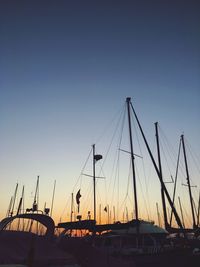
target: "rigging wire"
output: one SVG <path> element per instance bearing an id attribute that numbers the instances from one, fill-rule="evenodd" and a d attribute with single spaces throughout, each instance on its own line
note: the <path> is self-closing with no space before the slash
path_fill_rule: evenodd
<path id="1" fill-rule="evenodd" d="M 121 115 L 119 116 L 119 115 L 119 113 L 121 114 L 121 108 L 119 108 L 119 109 L 113 117 L 104 128 L 104 129 L 100 135 L 97 139 L 95 143 L 96 144 L 98 144 L 108 130 L 113 124 L 117 117 L 121 117 Z"/>
<path id="2" fill-rule="evenodd" d="M 75 184 L 73 188 L 72 193 L 74 193 L 75 189 L 77 186 L 80 180 L 80 187 L 81 189 L 82 182 L 82 178 L 83 172 L 87 164 L 92 152 L 92 147 L 87 158 L 81 170 L 80 175 L 79 175 Z M 67 199 L 66 203 L 60 216 L 61 219 L 67 208 L 70 204 L 71 198 L 71 194 Z"/>
<path id="3" fill-rule="evenodd" d="M 149 210 L 150 210 L 147 204 L 147 202 L 148 200 L 148 203 L 150 203 L 149 198 L 147 183 L 147 179 L 144 165 L 144 160 L 142 159 L 144 159 L 141 146 L 140 141 L 138 134 L 137 128 L 136 127 L 135 120 L 133 118 L 134 117 L 132 113 L 131 119 L 132 118 L 132 122 L 133 122 L 132 124 L 134 127 L 136 138 L 137 143 L 140 153 L 142 164 L 143 173 L 144 177 L 145 186 L 147 194 L 147 200 L 146 202 L 146 198 L 144 196 L 143 186 L 142 185 L 139 174 L 139 171 L 137 171 L 137 174 L 138 179 L 140 186 L 140 188 L 144 202 L 145 207 L 148 218 L 149 218 Z M 136 170 L 137 170 L 137 166 L 136 165 Z"/>
<path id="4" fill-rule="evenodd" d="M 164 132 L 165 131 L 161 128 L 160 124 L 158 125 L 159 129 L 161 142 L 161 146 L 163 144 L 162 148 L 163 154 L 165 150 L 166 150 L 169 157 L 171 161 L 171 165 L 172 164 L 174 169 L 176 168 L 176 164 L 175 163 L 177 159 L 177 152 L 175 152 L 174 146 L 172 146 Z M 182 173 L 183 176 L 185 176 L 185 170 L 184 172 L 185 168 L 183 162 L 180 161 L 179 167 L 180 173 Z M 173 159 L 172 157 L 173 155 Z M 170 172 L 171 174 L 171 171 Z"/>
<path id="5" fill-rule="evenodd" d="M 200 163 L 200 159 L 197 159 L 199 157 L 195 154 L 194 156 L 194 152 L 191 151 L 193 151 L 192 147 L 186 138 L 185 137 L 185 142 L 188 149 L 188 151 L 190 154 L 193 160 L 195 166 L 199 173 L 200 175 L 200 168 L 198 163 L 199 161 Z M 196 161 L 198 160 L 198 162 Z"/>
<path id="6" fill-rule="evenodd" d="M 195 172 L 191 172 L 193 169 L 194 168 L 190 168 L 190 181 L 193 183 L 193 186 L 190 186 L 197 190 L 193 190 L 193 197 L 194 207 L 196 207 L 196 203 L 198 203 L 199 199 L 199 188 L 200 184 L 196 185 L 196 184 L 198 180 L 199 179 L 195 179 L 195 182 L 193 177 L 197 175 L 196 174 Z M 193 167 L 195 166 L 197 170 L 198 174 L 200 174 L 199 168 L 192 152 L 192 148 L 187 139 L 185 137 L 185 145 L 187 148 L 187 155 L 188 165 L 189 165 Z M 192 158 L 192 162 L 191 164 L 191 160 Z"/>
<path id="7" fill-rule="evenodd" d="M 114 175 L 114 183 L 112 192 L 111 197 L 111 204 L 113 203 L 115 188 L 116 182 L 118 185 L 117 190 L 118 188 L 117 197 L 117 212 L 116 214 L 118 219 L 119 201 L 119 166 L 120 152 L 120 148 L 122 139 L 122 135 L 125 121 L 125 106 L 122 112 L 121 111 L 120 117 L 118 121 L 114 132 L 108 149 L 106 153 L 105 159 L 103 163 L 103 165 L 105 164 L 105 160 L 106 160 L 109 152 L 111 149 L 111 145 L 113 144 L 114 140 L 114 138 L 118 132 L 120 127 L 120 123 L 121 123 L 121 127 L 120 136 L 118 141 L 117 150 L 115 151 L 115 155 L 113 164 L 110 177 L 111 177 L 108 188 L 108 192 L 110 192 L 110 190 L 112 183 L 112 178 Z"/>
<path id="8" fill-rule="evenodd" d="M 179 165 L 180 159 L 181 143 L 181 139 L 179 143 L 178 156 L 176 169 L 175 178 L 174 187 L 173 194 L 173 198 L 172 199 L 174 205 L 175 202 L 175 197 L 176 191 L 177 181 L 178 175 Z M 171 208 L 170 223 L 171 226 L 173 216 L 173 212 Z"/>
<path id="9" fill-rule="evenodd" d="M 166 163 L 169 168 L 169 164 L 166 155 L 164 151 L 167 151 L 170 158 L 172 162 L 173 165 L 175 163 L 172 160 L 171 153 L 169 153 L 169 151 L 168 147 L 170 146 L 170 151 L 172 151 L 174 156 L 174 149 L 173 147 L 169 145 L 169 142 L 160 126 L 159 127 L 160 129 L 162 134 L 161 135 L 162 143 L 165 144 L 166 149 L 163 148 L 163 145 L 162 147 L 162 151 L 165 158 Z M 179 160 L 178 169 L 177 171 L 177 165 L 176 167 L 176 171 L 175 178 L 177 181 L 177 172 L 179 169 L 179 174 L 180 178 L 179 179 L 181 180 L 181 184 L 183 185 L 185 184 L 186 176 L 185 166 L 183 162 L 184 162 L 183 158 L 182 160 L 183 154 L 179 152 L 180 153 Z M 185 203 L 185 200 L 187 203 L 184 190 L 183 189 L 182 191 L 180 187 L 179 190 L 181 190 L 183 197 Z M 170 224 L 172 221 L 172 212 L 170 218 Z M 173 203 L 175 199 L 175 196 L 173 196 Z M 179 151 L 180 151 L 180 145 L 179 147 Z M 164 136 L 165 138 L 162 137 Z M 171 174 L 171 171 L 170 172 Z M 180 175 L 181 174 L 181 177 Z"/>

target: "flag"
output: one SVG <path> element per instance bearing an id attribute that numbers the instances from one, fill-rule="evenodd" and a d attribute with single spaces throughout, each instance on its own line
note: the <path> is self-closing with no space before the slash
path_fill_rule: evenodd
<path id="1" fill-rule="evenodd" d="M 94 155 L 94 158 L 95 162 L 102 159 L 103 158 L 102 155 L 98 154 Z"/>
<path id="2" fill-rule="evenodd" d="M 105 205 L 104 211 L 107 212 L 107 207 Z"/>
<path id="3" fill-rule="evenodd" d="M 76 195 L 76 202 L 78 206 L 78 211 L 79 213 L 80 200 L 81 196 L 80 191 L 80 189 L 79 189 Z"/>

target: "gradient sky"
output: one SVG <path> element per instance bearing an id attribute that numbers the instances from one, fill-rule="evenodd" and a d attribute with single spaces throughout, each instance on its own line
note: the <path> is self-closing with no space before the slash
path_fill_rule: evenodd
<path id="1" fill-rule="evenodd" d="M 1 184 L 0 201 L 1 205 L 0 219 L 4 217 L 16 184 L 25 185 L 26 202 L 32 201 L 37 175 L 40 175 L 41 194 L 50 207 L 54 178 L 57 182 L 55 201 L 55 216 L 59 217 L 63 212 L 67 199 L 69 198 L 92 144 L 97 140 L 99 134 L 125 102 L 126 97 L 130 96 L 149 140 L 154 138 L 154 122 L 159 121 L 172 145 L 178 146 L 179 137 L 183 132 L 197 155 L 200 150 L 200 123 L 200 19 L 199 15 L 200 5 L 198 0 L 129 1 L 125 0 L 118 1 L 102 0 L 91 1 L 61 0 L 18 1 L 2 0 L 0 4 L 0 119 L 0 178 Z M 195 173 L 194 182 L 199 187 L 199 173 Z"/>

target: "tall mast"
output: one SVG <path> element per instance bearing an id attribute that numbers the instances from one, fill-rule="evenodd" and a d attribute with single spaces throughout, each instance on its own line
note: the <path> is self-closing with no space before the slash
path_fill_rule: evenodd
<path id="1" fill-rule="evenodd" d="M 95 166 L 95 144 L 93 144 L 92 148 L 93 146 L 93 188 L 94 192 L 93 190 L 94 196 L 93 202 L 94 210 L 94 219 L 96 222 L 96 181 Z"/>
<path id="2" fill-rule="evenodd" d="M 132 98 L 128 97 L 126 99 L 127 104 L 128 116 L 129 135 L 130 141 L 131 157 L 132 171 L 133 179 L 134 195 L 135 212 L 135 218 L 138 222 L 138 208 L 137 197 L 136 180 L 135 170 L 134 159 L 133 147 L 132 136 L 131 122 L 130 109 L 130 103 L 131 99 Z M 134 208 L 133 209 L 134 211 Z"/>
<path id="3" fill-rule="evenodd" d="M 158 122 L 155 123 L 156 137 L 157 146 L 158 162 L 160 174 L 160 177 L 162 181 L 162 183 L 164 183 L 163 181 L 162 168 L 161 164 L 160 149 L 159 141 L 158 128 Z M 164 190 L 161 184 L 161 194 L 163 210 L 164 219 L 165 229 L 167 229 L 168 225 L 167 217 L 166 204 L 165 199 Z"/>
<path id="4" fill-rule="evenodd" d="M 195 216 L 193 202 L 192 194 L 191 189 L 190 180 L 188 168 L 186 153 L 184 139 L 184 135 L 181 135 L 181 139 L 183 147 L 184 161 L 185 161 L 186 175 L 188 177 L 186 177 L 189 193 L 189 195 L 191 207 L 193 222 L 193 228 L 196 228 Z"/>
<path id="5" fill-rule="evenodd" d="M 94 202 L 93 206 L 94 204 L 94 219 L 96 222 L 96 178 L 102 178 L 100 177 L 96 177 L 95 169 L 95 165 L 97 161 L 102 159 L 102 155 L 96 154 L 95 153 L 95 144 L 92 145 L 93 151 L 93 189 L 94 197 L 93 202 Z"/>
<path id="6" fill-rule="evenodd" d="M 175 218 L 177 222 L 177 223 L 181 229 L 183 228 L 182 225 L 180 218 L 174 206 L 169 194 L 165 185 L 163 181 L 162 180 L 160 173 L 153 156 L 147 141 L 143 131 L 140 123 L 136 113 L 132 105 L 131 103 L 131 105 L 132 109 L 137 122 L 139 127 L 145 143 L 146 147 L 148 151 L 153 164 L 156 172 L 160 181 L 161 185 L 162 186 L 167 199 L 174 214 Z"/>

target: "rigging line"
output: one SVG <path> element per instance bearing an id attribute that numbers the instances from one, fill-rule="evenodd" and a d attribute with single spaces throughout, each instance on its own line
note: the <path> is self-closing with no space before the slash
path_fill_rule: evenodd
<path id="1" fill-rule="evenodd" d="M 176 169 L 175 178 L 174 188 L 172 200 L 172 201 L 174 205 L 175 199 L 176 188 L 178 175 L 179 163 L 180 158 L 181 144 L 181 139 L 179 143 L 178 156 Z M 170 222 L 170 226 L 172 222 L 173 213 L 171 208 Z"/>
<path id="2" fill-rule="evenodd" d="M 132 119 L 133 123 L 132 124 L 134 127 L 136 138 L 140 153 L 141 157 L 140 157 L 142 161 L 143 172 L 144 178 L 145 183 L 146 191 L 148 193 L 147 180 L 144 164 L 144 157 L 143 155 L 141 146 L 140 141 L 138 134 L 138 132 L 136 128 L 136 124 L 134 123 L 133 114 L 131 114 Z M 143 198 L 145 201 L 145 206 L 147 213 L 148 217 L 149 216 L 146 200 L 144 197 L 144 193 L 142 189 L 142 185 L 140 180 L 139 178 L 139 182 L 140 184 L 143 197 Z M 149 199 L 149 195 L 147 194 L 148 202 L 149 203 L 150 203 Z M 138 171 L 137 177 L 139 177 L 139 173 Z"/>
<path id="3" fill-rule="evenodd" d="M 181 137 L 183 148 L 184 159 L 185 165 L 186 177 L 187 175 L 186 179 L 188 187 L 189 192 L 189 196 L 191 207 L 192 216 L 193 222 L 193 228 L 197 227 L 196 226 L 195 212 L 194 211 L 193 201 L 192 198 L 193 200 L 192 193 L 190 183 L 190 177 L 188 169 L 188 163 L 186 155 L 185 145 L 184 140 L 184 135 L 181 135 Z"/>
<path id="4" fill-rule="evenodd" d="M 101 178 L 104 180 L 104 184 L 105 190 L 104 189 L 106 201 L 107 204 L 107 188 L 106 183 L 107 185 L 106 181 L 106 177 L 105 173 L 103 169 L 103 165 L 100 161 L 99 165 L 100 163 L 100 169 L 96 178 Z M 99 190 L 97 186 L 96 188 L 98 196 L 100 199 L 100 203 L 102 203 L 101 196 L 100 198 L 101 194 L 100 195 Z M 99 181 L 99 179 L 96 180 L 96 185 L 98 185 Z M 101 176 L 102 174 L 102 177 Z"/>
<path id="5" fill-rule="evenodd" d="M 116 113 L 111 120 L 104 128 L 104 129 L 99 137 L 99 139 L 98 137 L 95 143 L 95 144 L 99 143 L 102 138 L 110 127 L 111 127 L 113 123 L 116 119 L 117 118 L 119 113 L 121 113 L 121 107 Z"/>
<path id="6" fill-rule="evenodd" d="M 165 160 L 165 162 L 169 171 L 170 175 L 171 176 L 172 176 L 172 172 L 170 167 L 168 161 L 167 157 L 164 151 L 165 151 L 161 142 L 160 143 L 161 150 Z"/>
<path id="7" fill-rule="evenodd" d="M 118 123 L 117 128 L 119 128 L 119 123 L 122 119 L 121 128 L 120 135 L 119 137 L 118 144 L 117 148 L 113 165 L 112 172 L 112 176 L 114 176 L 114 183 L 112 196 L 111 200 L 113 201 L 115 187 L 116 179 L 118 183 L 118 192 L 117 194 L 119 198 L 119 166 L 120 152 L 119 148 L 120 148 L 122 140 L 122 135 L 124 127 L 125 122 L 125 109 L 124 107 L 124 111 L 122 114 L 121 112 L 121 117 L 119 122 Z M 111 183 L 110 181 L 109 188 L 110 190 Z M 114 130 L 117 131 L 117 130 L 118 129 Z M 115 168 L 115 172 L 114 170 Z"/>
<path id="8" fill-rule="evenodd" d="M 147 199 L 148 203 L 148 207 L 150 215 L 151 218 L 152 216 L 152 205 L 150 205 L 151 201 L 150 203 L 149 187 L 150 179 L 148 178 L 149 179 L 145 179 L 147 180 L 146 191 Z M 147 167 L 149 167 L 148 176 L 149 177 L 151 178 L 152 176 L 153 165 L 152 164 L 148 164 L 150 165 Z M 155 154 L 156 146 L 156 141 L 154 137 L 153 147 L 152 150 L 152 154 Z M 144 175 L 146 176 L 146 173 L 144 165 L 144 160 L 143 158 L 142 163 L 144 171 Z"/>
<path id="9" fill-rule="evenodd" d="M 101 162 L 99 163 L 100 167 L 99 171 L 96 177 L 96 178 L 100 178 L 101 179 L 106 180 L 106 176 L 103 169 L 102 163 Z M 96 180 L 96 186 L 99 182 L 99 179 Z"/>
<path id="10" fill-rule="evenodd" d="M 131 107 L 137 121 L 139 129 L 140 129 L 144 142 L 148 151 L 150 157 L 154 166 L 155 170 L 160 181 L 163 189 L 167 198 L 168 201 L 170 205 L 173 209 L 173 210 L 177 223 L 182 230 L 183 227 L 180 218 L 175 208 L 173 207 L 171 199 L 167 189 L 165 186 L 165 185 L 161 178 L 161 174 L 160 173 L 157 165 L 153 156 L 150 148 L 146 138 L 144 134 L 143 130 L 136 113 L 133 107 L 132 103 L 131 102 Z"/>
<path id="11" fill-rule="evenodd" d="M 160 126 L 159 124 L 159 128 L 161 132 L 161 137 L 160 135 L 162 142 L 161 141 L 162 152 L 164 156 L 169 170 L 170 170 L 170 174 L 172 173 L 170 169 L 168 161 L 165 153 L 163 152 L 166 150 L 171 160 L 172 165 L 173 165 L 175 169 L 176 167 L 176 165 L 175 164 L 177 156 L 175 156 L 174 147 L 171 145 L 166 136 L 164 133 L 164 132 Z M 185 170 L 184 172 L 185 168 L 184 165 L 180 160 L 179 165 L 179 170 L 181 174 L 182 172 L 182 174 L 186 179 L 185 174 Z M 162 144 L 166 145 L 165 146 L 165 148 L 164 148 Z M 173 156 L 174 159 L 172 159 L 172 154 Z M 174 153 L 169 153 L 172 151 Z"/>
<path id="12" fill-rule="evenodd" d="M 133 205 L 132 204 L 133 202 L 133 198 L 132 200 L 131 198 L 128 194 L 127 199 L 129 200 L 129 204 Z M 134 211 L 133 212 L 134 214 Z"/>
<path id="13" fill-rule="evenodd" d="M 169 153 L 169 151 L 170 151 L 174 152 L 172 154 L 173 155 L 174 159 L 172 161 L 173 163 L 175 159 L 176 161 L 176 152 L 174 148 L 174 146 L 172 146 L 172 145 L 169 141 L 167 137 L 164 132 L 164 131 L 161 127 L 159 123 L 158 127 L 159 127 L 160 136 L 163 141 L 163 144 L 164 142 L 166 146 L 166 150 L 167 148 L 169 155 L 171 155 L 171 153 Z"/>
<path id="14" fill-rule="evenodd" d="M 129 189 L 129 186 L 131 178 L 131 160 L 130 158 L 129 165 L 129 169 L 128 180 L 126 193 L 123 201 L 120 210 L 122 207 L 123 205 L 124 207 L 125 202 L 126 202 L 129 195 L 129 191 L 128 193 Z"/>
<path id="15" fill-rule="evenodd" d="M 179 162 L 179 172 L 180 172 L 182 176 L 181 175 L 181 180 L 182 184 L 183 184 L 186 178 L 185 166 L 183 162 L 184 162 L 184 158 L 183 160 L 184 155 L 182 151 L 181 151 L 180 155 L 181 159 Z M 183 178 L 184 176 L 184 181 L 182 180 Z"/>
<path id="16" fill-rule="evenodd" d="M 108 191 L 107 187 L 107 183 L 105 178 L 104 182 L 105 192 L 106 193 L 105 198 L 105 203 L 107 203 L 108 199 L 108 193 L 107 189 Z"/>
<path id="17" fill-rule="evenodd" d="M 86 212 L 87 212 L 89 208 L 87 207 L 91 207 L 92 213 L 93 213 L 92 201 L 89 201 L 87 200 L 90 199 L 92 200 L 93 196 L 93 186 L 89 186 L 91 187 L 87 189 L 89 189 L 87 193 L 87 195 L 85 199 L 85 201 L 84 201 L 82 206 L 84 207 L 83 210 L 84 215 Z"/>
<path id="18" fill-rule="evenodd" d="M 198 171 L 200 174 L 200 168 L 198 166 L 198 162 L 196 161 L 198 157 L 196 156 L 198 155 L 194 155 L 197 157 L 195 158 L 193 154 L 194 152 L 192 154 L 192 147 L 186 138 L 185 139 L 185 143 L 188 149 L 188 153 L 189 152 L 191 156 Z M 199 160 L 200 162 L 200 159 Z"/>
<path id="19" fill-rule="evenodd" d="M 194 200 L 194 197 L 192 200 L 194 208 L 196 219 L 198 215 L 196 204 Z"/>
<path id="20" fill-rule="evenodd" d="M 73 188 L 72 193 L 74 193 L 76 187 L 79 181 L 80 179 L 81 181 L 82 176 L 82 172 L 83 172 L 88 161 L 90 157 L 92 151 L 92 147 L 91 149 L 88 156 L 86 160 L 79 176 Z M 64 213 L 67 208 L 67 205 L 68 207 L 70 200 L 71 202 L 71 196 L 69 196 L 64 208 L 62 214 L 61 212 L 61 217 L 62 217 Z"/>
<path id="21" fill-rule="evenodd" d="M 131 179 L 131 158 L 129 164 L 129 169 L 128 180 L 126 193 L 123 201 L 120 207 L 121 210 L 124 205 L 125 203 L 126 205 L 126 202 L 129 196 L 129 192 L 128 192 L 130 187 L 129 187 Z"/>
<path id="22" fill-rule="evenodd" d="M 128 193 L 130 187 L 131 173 L 131 159 L 130 157 L 129 168 L 128 180 L 127 185 L 126 195 L 127 197 Z"/>
<path id="23" fill-rule="evenodd" d="M 119 160 L 118 157 L 119 159 L 118 151 L 116 151 L 115 154 L 114 160 L 112 168 L 110 177 L 111 177 L 110 181 L 109 182 L 108 192 L 110 192 L 112 186 L 113 189 L 112 181 L 113 183 L 113 176 L 114 178 L 114 184 L 115 184 L 117 168 Z"/>
<path id="24" fill-rule="evenodd" d="M 168 140 L 165 134 L 164 133 L 164 132 L 160 126 L 161 125 L 158 125 L 159 129 L 159 131 L 161 131 L 160 137 L 161 143 L 160 141 L 160 146 L 162 150 L 162 153 L 165 159 L 168 169 L 170 173 L 170 176 L 172 172 L 170 166 L 168 162 L 167 156 L 165 152 L 166 151 L 167 151 L 168 157 L 169 157 L 174 168 L 176 168 L 176 166 L 174 162 L 176 162 L 176 155 L 174 147 L 172 147 L 172 146 Z M 173 154 L 173 159 L 172 157 Z"/>
<path id="25" fill-rule="evenodd" d="M 119 159 L 119 154 L 117 160 L 117 165 L 115 171 L 114 179 L 114 183 L 112 192 L 111 197 L 111 204 L 113 203 L 114 195 L 116 189 L 115 185 L 116 187 L 116 183 L 118 184 L 117 189 L 119 188 L 119 166 L 120 168 Z M 117 193 L 117 200 L 118 198 L 118 191 Z"/>
<path id="26" fill-rule="evenodd" d="M 97 188 L 97 193 L 96 191 L 97 195 L 97 203 L 102 203 L 102 199 L 101 194 Z"/>
<path id="27" fill-rule="evenodd" d="M 189 226 L 190 225 L 192 225 L 192 219 L 190 215 L 188 214 L 187 209 L 188 208 L 185 208 L 182 204 L 182 209 L 186 216 L 184 217 L 183 215 L 185 222 L 186 220 L 185 224 Z"/>
<path id="28" fill-rule="evenodd" d="M 170 149 L 167 147 L 165 142 L 161 134 L 160 138 L 161 142 L 160 141 L 160 145 L 162 152 L 162 153 L 164 157 L 167 162 L 167 166 L 170 173 L 171 174 L 172 172 L 170 166 L 168 162 L 168 158 L 169 158 L 171 163 L 173 166 L 174 169 L 176 167 L 174 162 L 176 161 L 176 158 L 174 154 L 172 158 L 172 154 L 170 153 Z M 166 150 L 167 154 L 165 152 Z"/>
<path id="29" fill-rule="evenodd" d="M 124 120 L 125 113 L 124 109 L 125 111 L 125 107 L 120 114 L 119 120 L 118 120 L 115 128 L 114 131 L 113 135 L 112 135 L 110 143 L 106 152 L 103 160 L 102 167 L 103 167 L 107 159 L 109 153 L 111 149 L 111 147 L 113 143 L 115 137 L 117 133 L 117 131 L 119 128 L 119 126 L 122 119 L 122 123 Z"/>
<path id="30" fill-rule="evenodd" d="M 124 104 L 124 110 L 122 120 L 121 129 L 119 141 L 118 150 L 118 161 L 119 163 L 120 157 L 120 149 L 122 141 L 123 133 L 125 124 L 126 114 L 126 104 Z M 119 177 L 120 168 L 119 170 L 120 166 L 118 163 L 118 181 L 117 194 L 117 210 L 118 212 L 119 204 L 119 182 L 120 176 Z"/>
<path id="31" fill-rule="evenodd" d="M 71 196 L 68 196 L 68 199 L 62 212 L 60 217 L 62 218 L 64 213 L 67 208 L 68 204 L 71 199 Z"/>
<path id="32" fill-rule="evenodd" d="M 136 138 L 140 153 L 141 157 L 140 157 L 142 160 L 143 174 L 145 179 L 144 179 L 146 188 L 147 190 L 147 182 L 145 170 L 144 165 L 143 155 L 141 146 L 140 141 L 138 134 L 138 132 L 136 128 L 136 124 L 134 122 L 133 118 L 133 114 L 131 114 L 131 117 L 133 122 L 132 124 L 134 127 Z M 144 193 L 142 184 L 140 179 L 139 172 L 137 166 L 136 167 L 137 175 L 137 179 L 139 182 L 140 186 L 140 190 L 141 190 L 145 205 L 145 208 L 148 216 L 149 216 L 148 209 L 147 205 L 146 200 L 144 197 Z"/>
<path id="33" fill-rule="evenodd" d="M 161 144 L 162 146 L 162 142 L 164 144 L 169 156 L 171 159 L 171 161 L 174 166 L 175 169 L 176 167 L 176 166 L 174 162 L 176 162 L 176 158 L 178 157 L 174 155 L 176 155 L 174 148 L 170 143 L 167 138 L 164 132 L 160 126 L 159 124 L 159 130 L 161 133 L 160 137 L 162 141 Z M 186 179 L 185 172 L 185 167 L 184 165 L 180 160 L 179 165 L 179 170 Z M 162 148 L 162 152 L 163 151 L 166 149 Z M 170 153 L 171 150 L 174 153 Z M 173 160 L 172 158 L 172 154 L 174 158 Z M 171 174 L 171 171 L 170 172 Z"/>
<path id="34" fill-rule="evenodd" d="M 73 188 L 72 192 L 74 193 L 74 191 L 79 181 L 82 177 L 83 172 L 87 164 L 92 152 L 92 147 L 87 158 L 84 164 L 82 170 L 81 168 L 81 172 Z"/>
<path id="35" fill-rule="evenodd" d="M 106 178 L 105 174 L 103 170 L 103 168 L 101 162 L 99 163 L 100 165 L 100 169 L 97 176 L 95 177 L 97 178 L 101 178 L 104 180 L 107 180 L 104 178 Z M 101 199 L 98 187 L 96 187 L 97 193 L 100 199 L 100 203 L 101 201 Z M 99 181 L 99 179 L 96 180 L 96 185 L 98 185 Z M 102 177 L 101 176 L 102 173 Z"/>
<path id="36" fill-rule="evenodd" d="M 122 210 L 122 209 L 126 203 L 128 196 L 128 194 L 127 194 L 124 199 L 120 206 L 120 210 Z"/>
<path id="37" fill-rule="evenodd" d="M 136 171 L 138 179 L 137 179 L 139 182 L 140 188 L 144 202 L 145 206 L 146 212 L 149 218 L 148 206 L 147 208 L 146 198 L 144 197 L 144 193 L 142 188 L 143 188 L 141 181 L 139 174 L 138 176 L 139 172 L 137 166 L 136 167 Z"/>

